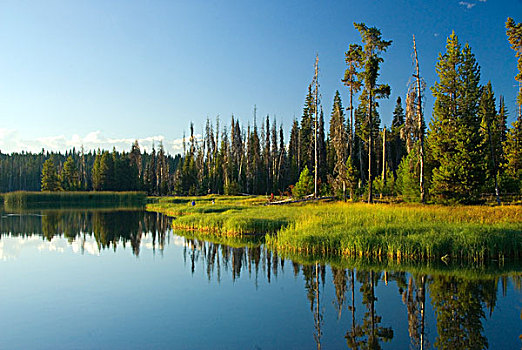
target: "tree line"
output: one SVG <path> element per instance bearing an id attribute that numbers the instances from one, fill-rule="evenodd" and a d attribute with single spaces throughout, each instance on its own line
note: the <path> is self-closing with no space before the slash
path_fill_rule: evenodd
<path id="1" fill-rule="evenodd" d="M 28 152 L 14 153 L 8 155 L 0 153 L 0 192 L 7 192 L 23 190 L 36 191 L 144 191 L 151 195 L 166 195 L 172 192 L 173 182 L 172 169 L 176 169 L 180 161 L 180 155 L 172 156 L 166 153 L 161 141 L 157 151 L 153 144 L 151 153 L 141 151 L 138 141 L 135 141 L 129 152 L 110 151 L 102 150 L 85 152 L 73 149 L 64 153 L 42 151 L 36 154 Z"/>
<path id="2" fill-rule="evenodd" d="M 453 32 L 447 40 L 446 51 L 440 54 L 436 66 L 438 80 L 431 89 L 435 102 L 428 130 L 424 116 L 426 84 L 421 76 L 415 37 L 412 46 L 414 67 L 406 97 L 397 97 L 391 125 L 381 127 L 379 100 L 391 97 L 391 86 L 378 81 L 385 51 L 393 42 L 383 39 L 380 29 L 360 23 L 353 23 L 361 36 L 361 42 L 350 44 L 345 54 L 346 69 L 342 81 L 346 87 L 349 103 L 344 107 L 340 92 L 336 90 L 329 118 L 329 130 L 325 133 L 325 114 L 320 100 L 317 57 L 314 76 L 308 87 L 301 118 L 294 118 L 287 142 L 282 124 L 268 115 L 258 122 L 255 106 L 253 121 L 244 125 L 234 116 L 222 128 L 218 117 L 214 123 L 208 119 L 202 137 L 195 137 L 194 126 L 190 124 L 189 139 L 183 138 L 183 154 L 174 156 L 166 154 L 162 144 L 150 153 L 142 152 L 136 140 L 129 153 L 113 151 L 50 153 L 31 154 L 27 153 L 0 154 L 0 191 L 27 190 L 144 190 L 153 195 L 201 195 L 210 193 L 229 194 L 292 194 L 299 197 L 310 194 L 372 201 L 375 193 L 387 196 L 399 195 L 408 200 L 448 202 L 478 202 L 482 193 L 494 194 L 499 202 L 501 194 L 522 192 L 522 86 L 517 97 L 517 119 L 511 126 L 507 125 L 508 112 L 502 96 L 496 98 L 491 81 L 482 87 L 480 67 L 469 45 L 461 43 Z M 507 37 L 518 59 L 518 73 L 514 78 L 522 84 L 522 24 L 508 18 L 506 25 Z"/>

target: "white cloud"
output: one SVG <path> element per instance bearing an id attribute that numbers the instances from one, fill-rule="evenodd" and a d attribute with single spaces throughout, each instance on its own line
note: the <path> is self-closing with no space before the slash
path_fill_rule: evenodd
<path id="1" fill-rule="evenodd" d="M 465 1 L 461 1 L 460 0 L 459 5 L 466 7 L 467 9 L 471 9 L 477 4 L 476 0 L 475 0 L 471 2 Z M 478 2 L 482 2 L 483 3 L 487 2 L 487 0 L 478 0 Z"/>
<path id="2" fill-rule="evenodd" d="M 20 152 L 22 151 L 38 153 L 43 149 L 47 151 L 63 151 L 72 149 L 74 147 L 78 150 L 83 146 L 86 151 L 98 149 L 112 150 L 114 146 L 118 151 L 129 151 L 136 138 L 112 138 L 104 136 L 100 130 L 93 131 L 83 135 L 74 134 L 70 136 L 63 135 L 45 136 L 34 139 L 24 139 L 17 130 L 11 129 L 0 128 L 0 150 L 4 153 Z M 182 152 L 183 148 L 182 139 L 168 139 L 162 135 L 157 135 L 138 139 L 141 150 L 151 151 L 153 142 L 157 149 L 157 145 L 162 142 L 167 152 L 173 155 Z M 196 139 L 201 139 L 201 135 L 196 135 Z"/>
<path id="3" fill-rule="evenodd" d="M 477 4 L 468 2 L 462 1 L 461 2 L 460 0 L 459 5 L 464 6 L 468 9 L 474 8 L 473 7 Z"/>

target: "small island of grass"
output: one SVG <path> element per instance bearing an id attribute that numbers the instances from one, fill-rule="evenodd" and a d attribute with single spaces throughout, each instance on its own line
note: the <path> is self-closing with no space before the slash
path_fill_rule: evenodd
<path id="1" fill-rule="evenodd" d="M 335 202 L 329 203 L 298 203 L 281 206 L 266 206 L 266 199 L 262 197 L 207 196 L 203 197 L 172 197 L 162 198 L 147 206 L 147 210 L 159 212 L 174 217 L 173 228 L 185 230 L 197 230 L 204 234 L 215 236 L 241 236 L 262 235 L 267 246 L 281 252 L 377 258 L 382 259 L 420 261 L 437 259 L 471 261 L 506 260 L 519 260 L 522 252 L 522 208 L 518 206 L 446 206 L 410 204 L 376 204 Z"/>

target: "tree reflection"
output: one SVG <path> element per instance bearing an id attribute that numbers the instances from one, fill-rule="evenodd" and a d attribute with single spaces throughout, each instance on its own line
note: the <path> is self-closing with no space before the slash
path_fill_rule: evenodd
<path id="1" fill-rule="evenodd" d="M 484 349 L 488 347 L 488 340 L 483 334 L 483 329 L 482 319 L 486 317 L 482 306 L 494 305 L 496 298 L 496 283 L 494 279 L 486 280 L 471 280 L 458 277 L 448 276 L 431 277 L 431 283 L 430 287 L 432 302 L 434 307 L 437 320 L 437 326 L 438 336 L 434 345 L 439 349 Z"/>
<path id="2" fill-rule="evenodd" d="M 313 317 L 313 338 L 319 350 L 327 337 L 330 321 L 328 314 L 341 323 L 347 318 L 344 339 L 349 349 L 381 349 L 384 342 L 394 341 L 394 331 L 383 324 L 382 316 L 377 313 L 377 303 L 376 289 L 381 282 L 383 288 L 391 288 L 394 280 L 399 291 L 396 302 L 400 304 L 401 297 L 405 307 L 401 309 L 407 317 L 407 327 L 410 344 L 392 344 L 398 348 L 426 349 L 432 346 L 441 349 L 486 349 L 489 344 L 484 332 L 484 320 L 496 312 L 497 296 L 506 296 L 510 286 L 519 291 L 522 287 L 522 278 L 520 274 L 502 275 L 486 278 L 481 275 L 470 278 L 461 272 L 432 272 L 414 273 L 385 271 L 381 272 L 369 268 L 354 269 L 353 266 L 338 264 L 327 269 L 327 264 L 323 262 L 311 263 L 303 257 L 285 260 L 277 251 L 268 250 L 255 238 L 249 241 L 230 241 L 226 239 L 212 242 L 204 238 L 196 238 L 193 232 L 182 238 L 183 255 L 187 270 L 194 274 L 198 270 L 204 274 L 209 281 L 215 280 L 220 284 L 224 278 L 230 278 L 232 282 L 246 276 L 257 286 L 259 282 L 274 283 L 284 272 L 286 262 L 287 273 L 304 278 L 304 289 Z M 50 241 L 57 236 L 63 237 L 70 242 L 79 239 L 83 243 L 87 234 L 93 237 L 99 249 L 115 249 L 119 246 L 130 246 L 134 254 L 138 255 L 143 244 L 145 234 L 153 250 L 162 252 L 168 241 L 169 219 L 161 215 L 139 211 L 56 211 L 47 211 L 41 215 L 8 216 L 4 215 L 0 221 L 0 235 L 26 236 L 32 234 L 41 235 L 43 239 Z M 426 303 L 431 301 L 436 321 L 432 330 L 426 325 L 427 313 Z M 324 296 L 331 292 L 333 302 L 323 303 Z M 356 315 L 356 307 L 365 311 Z M 428 341 L 427 333 L 436 335 Z M 327 307 L 332 308 L 332 313 L 324 312 Z M 348 310 L 350 315 L 343 315 L 343 310 Z"/>
<path id="3" fill-rule="evenodd" d="M 402 293 L 402 298 L 407 307 L 408 325 L 408 331 L 411 342 L 411 348 L 416 349 L 420 349 L 422 350 L 428 348 L 428 343 L 425 337 L 425 313 L 426 291 L 426 275 L 420 275 L 413 277 L 409 275 L 407 287 Z"/>
<path id="4" fill-rule="evenodd" d="M 154 252 L 158 249 L 162 252 L 165 245 L 166 234 L 170 226 L 170 220 L 161 214 L 129 210 L 90 210 L 78 211 L 56 210 L 48 210 L 38 214 L 31 214 L 4 216 L 0 222 L 0 236 L 9 234 L 15 236 L 41 235 L 45 240 L 50 241 L 55 237 L 62 236 L 71 242 L 79 238 L 84 244 L 86 235 L 92 235 L 95 239 L 98 249 L 116 249 L 119 244 L 124 247 L 129 243 L 134 254 L 139 256 L 142 237 L 147 234 L 151 234 L 152 242 L 152 248 Z"/>
<path id="5" fill-rule="evenodd" d="M 362 295 L 362 302 L 365 306 L 367 310 L 363 317 L 363 321 L 361 325 L 357 324 L 353 326 L 352 331 L 347 332 L 346 337 L 348 348 L 355 349 L 381 349 L 380 341 L 389 342 L 393 337 L 393 331 L 391 327 L 385 327 L 380 325 L 383 317 L 376 315 L 375 305 L 377 298 L 375 294 L 375 288 L 380 278 L 380 274 L 371 270 L 369 271 L 357 271 L 357 281 L 361 283 L 360 291 Z"/>
<path id="6" fill-rule="evenodd" d="M 307 298 L 310 304 L 310 310 L 314 316 L 314 332 L 313 336 L 317 346 L 317 349 L 321 349 L 321 343 L 323 319 L 323 311 L 320 304 L 320 283 L 322 283 L 324 287 L 325 279 L 326 267 L 317 263 L 314 265 L 306 265 L 302 267 L 303 276 L 305 281 L 305 288 L 307 291 Z"/>

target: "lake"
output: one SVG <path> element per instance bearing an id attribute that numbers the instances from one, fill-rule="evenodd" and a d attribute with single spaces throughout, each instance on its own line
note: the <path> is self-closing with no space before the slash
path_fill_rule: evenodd
<path id="1" fill-rule="evenodd" d="M 430 265 L 403 267 L 331 260 L 314 260 L 309 257 L 282 257 L 257 243 L 236 241 L 227 243 L 194 238 L 192 233 L 172 232 L 168 217 L 136 209 L 72 210 L 39 210 L 15 213 L 1 212 L 0 228 L 0 348 L 4 349 L 105 349 L 344 349 L 432 349 L 521 349 L 522 343 L 522 266 L 495 263 L 491 266 L 448 266 L 434 262 Z"/>

